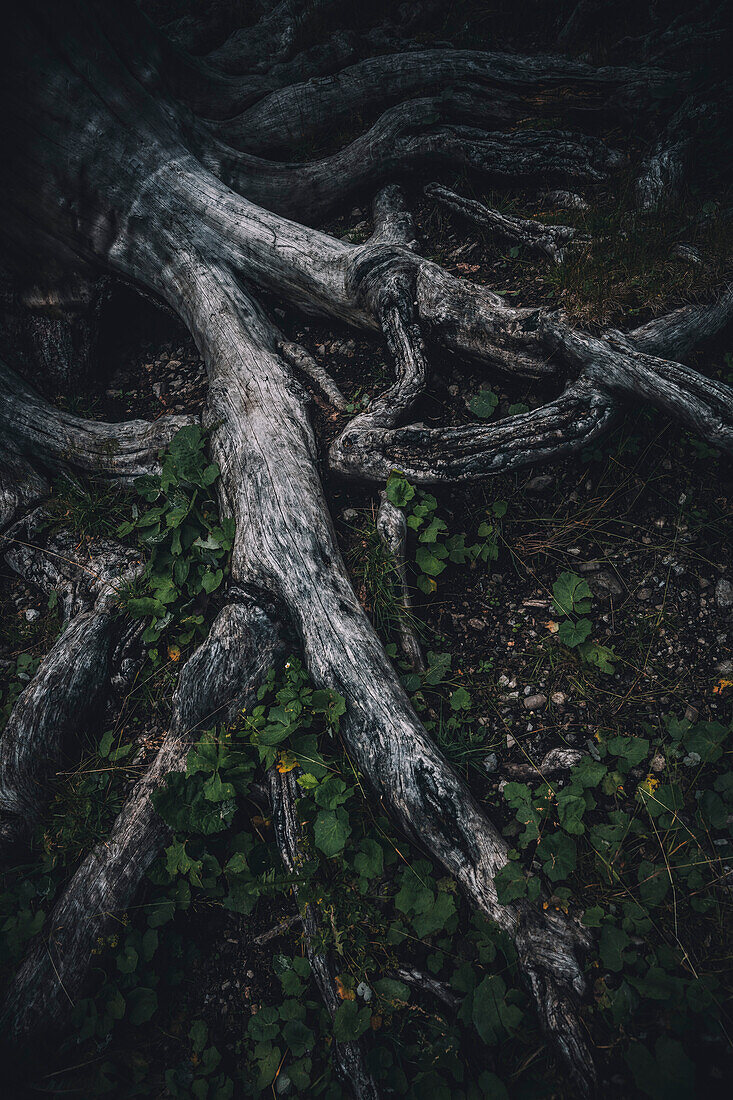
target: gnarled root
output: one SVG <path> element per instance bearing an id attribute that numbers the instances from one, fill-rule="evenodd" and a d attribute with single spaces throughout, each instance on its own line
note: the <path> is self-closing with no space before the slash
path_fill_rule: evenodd
<path id="1" fill-rule="evenodd" d="M 294 772 L 281 774 L 274 768 L 267 774 L 276 838 L 285 869 L 295 875 L 304 863 L 300 828 L 296 809 L 297 795 Z M 313 904 L 303 904 L 300 909 L 305 937 L 305 946 L 311 968 L 329 1014 L 333 1019 L 341 1002 L 337 993 L 336 970 L 329 952 L 318 950 L 317 943 L 319 936 L 320 920 Z M 364 1045 L 358 1041 L 336 1042 L 333 1055 L 335 1067 L 342 1081 L 358 1100 L 378 1100 L 379 1094 L 375 1082 L 366 1067 Z M 297 901 L 298 889 L 294 886 L 293 891 Z"/>
<path id="2" fill-rule="evenodd" d="M 149 769 L 130 793 L 108 837 L 83 860 L 55 904 L 44 929 L 13 979 L 1 1010 L 5 1033 L 13 1042 L 48 1041 L 63 1027 L 86 978 L 92 948 L 98 937 L 107 934 L 128 907 L 169 834 L 153 807 L 151 796 L 170 772 L 185 770 L 187 755 L 198 729 L 208 722 L 213 724 L 247 703 L 278 652 L 279 637 L 271 616 L 244 599 L 229 605 L 219 615 L 207 638 L 183 668 L 174 700 L 172 722 Z"/>
<path id="3" fill-rule="evenodd" d="M 109 688 L 113 667 L 118 676 L 130 659 L 124 655 L 130 641 L 128 627 L 116 604 L 122 586 L 136 578 L 142 568 L 135 553 L 105 541 L 82 562 L 74 561 L 75 549 L 64 536 L 53 538 L 43 547 L 31 540 L 35 525 L 32 517 L 9 532 L 6 560 L 29 581 L 49 590 L 57 591 L 68 616 L 65 628 L 18 699 L 0 739 L 0 866 L 5 863 L 18 844 L 30 835 L 43 808 L 47 787 L 54 773 L 101 710 Z"/>

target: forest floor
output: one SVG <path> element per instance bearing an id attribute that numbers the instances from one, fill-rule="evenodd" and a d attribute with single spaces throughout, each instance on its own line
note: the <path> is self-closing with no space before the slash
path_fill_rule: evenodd
<path id="1" fill-rule="evenodd" d="M 723 1095 L 729 1074 L 725 1000 L 730 971 L 726 927 L 733 900 L 732 805 L 729 733 L 733 706 L 733 471 L 717 453 L 658 414 L 636 407 L 600 445 L 562 462 L 431 495 L 417 492 L 405 506 L 441 520 L 437 543 L 459 535 L 486 552 L 430 575 L 416 565 L 420 529 L 409 546 L 415 592 L 414 623 L 428 655 L 428 675 L 403 674 L 415 704 L 442 750 L 517 849 L 517 875 L 503 883 L 508 897 L 532 891 L 533 872 L 542 869 L 554 889 L 548 904 L 582 914 L 601 944 L 590 960 L 588 1025 L 601 1054 L 601 1079 L 620 1096 L 682 1097 Z M 233 912 L 194 890 L 165 927 L 166 962 L 153 979 L 158 1009 L 137 1030 L 124 1020 L 109 1040 L 83 1024 L 73 1045 L 28 1086 L 29 1096 L 64 1088 L 77 1095 L 222 1096 L 246 1094 L 342 1095 L 323 1069 L 323 1052 L 276 1038 L 282 1022 L 259 1011 L 307 994 L 291 963 L 302 953 L 298 923 L 262 944 L 257 940 L 296 912 L 286 890 L 265 894 L 250 913 Z M 720 196 L 691 195 L 684 210 L 639 226 L 630 222 L 623 203 L 599 194 L 588 214 L 558 210 L 534 194 L 516 194 L 509 208 L 524 215 L 584 223 L 595 243 L 556 269 L 452 220 L 413 193 L 425 253 L 465 277 L 486 283 L 518 304 L 557 303 L 583 324 L 633 324 L 715 290 L 729 250 Z M 485 1056 L 466 1055 L 448 1014 L 395 987 L 381 994 L 391 1008 L 371 1017 L 372 1043 L 388 1042 L 383 1085 L 395 1095 L 457 1096 L 462 1062 L 465 1095 L 529 1098 L 572 1096 L 512 980 L 510 959 L 497 971 L 496 948 L 479 943 L 478 965 L 507 979 L 489 1023 L 480 1015 L 475 987 L 461 970 L 461 938 L 478 935 L 443 879 L 435 880 L 453 908 L 443 927 L 408 925 L 396 910 L 377 928 L 357 899 L 340 937 L 389 935 L 393 961 L 420 964 L 474 1003 L 460 1023 L 473 1023 L 487 1044 Z M 53 804 L 39 834 L 34 865 L 17 869 L 0 900 L 0 924 L 12 958 L 38 926 L 34 917 L 83 850 L 103 833 L 165 725 L 182 648 L 167 651 L 107 717 L 128 752 L 115 756 L 97 733 L 89 737 L 83 762 L 58 778 Z M 108 304 L 101 352 L 106 371 L 95 393 L 57 398 L 70 410 L 106 420 L 202 409 L 206 390 L 203 366 L 189 337 L 175 320 L 121 289 Z M 395 584 L 375 531 L 377 492 L 333 481 L 326 484 L 333 518 L 359 596 L 397 660 Z M 0 578 L 2 705 L 5 715 L 60 627 L 59 610 L 4 569 Z M 435 360 L 436 380 L 415 417 L 428 423 L 466 422 L 540 404 L 550 391 L 468 373 L 457 363 Z M 280 322 L 328 368 L 355 409 L 383 386 L 389 371 L 383 347 L 330 325 L 278 313 Z M 74 519 L 80 538 L 114 531 L 130 505 L 91 486 L 55 487 L 57 515 Z M 700 370 L 732 382 L 733 348 L 722 342 L 695 359 Z M 368 209 L 359 207 L 327 229 L 356 242 L 370 233 Z M 241 814 L 264 842 L 272 840 L 266 803 L 253 794 Z M 343 416 L 313 404 L 322 449 L 343 425 Z M 547 752 L 575 749 L 574 767 L 540 774 Z M 344 953 L 345 1001 L 363 976 Z M 256 1085 L 241 1086 L 234 1068 L 245 1062 L 259 1067 Z M 677 242 L 699 249 L 700 264 L 671 255 Z M 378 887 L 389 894 L 398 873 L 387 859 Z M 490 205 L 508 206 L 497 195 L 483 195 Z M 472 1064 L 479 1092 L 469 1091 Z"/>

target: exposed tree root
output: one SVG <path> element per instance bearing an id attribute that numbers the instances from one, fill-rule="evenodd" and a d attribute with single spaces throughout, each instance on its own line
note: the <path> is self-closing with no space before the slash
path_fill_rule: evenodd
<path id="1" fill-rule="evenodd" d="M 191 422 L 192 417 L 185 415 L 168 415 L 152 423 L 144 421 L 130 421 L 120 424 L 111 424 L 75 416 L 54 407 L 7 367 L 0 362 L 0 427 L 20 454 L 26 455 L 48 469 L 70 467 L 100 476 L 112 477 L 125 481 L 155 470 L 157 463 L 157 456 L 180 427 Z"/>
<path id="2" fill-rule="evenodd" d="M 123 276 L 158 294 L 185 322 L 203 355 L 210 380 L 205 422 L 211 429 L 211 455 L 220 467 L 220 512 L 236 519 L 230 594 L 207 639 L 183 668 L 175 697 L 171 725 L 150 768 L 129 796 L 108 837 L 79 866 L 14 980 L 2 1013 L 8 1033 L 19 1044 L 58 1029 L 83 983 L 94 939 L 126 908 L 167 836 L 149 797 L 169 772 L 183 769 L 195 729 L 242 704 L 278 651 L 278 620 L 296 629 L 312 679 L 347 699 L 341 733 L 350 756 L 396 824 L 456 879 L 470 902 L 511 937 L 538 1014 L 580 1092 L 594 1089 L 595 1069 L 577 1006 L 585 987 L 579 956 L 588 939 L 574 921 L 523 902 L 500 904 L 493 878 L 507 864 L 508 845 L 425 732 L 348 580 L 324 498 L 306 395 L 294 372 L 307 373 L 337 409 L 345 405 L 338 386 L 304 350 L 284 338 L 255 296 L 256 288 L 272 292 L 284 303 L 332 317 L 384 338 L 394 365 L 394 382 L 342 430 L 330 449 L 330 466 L 341 473 L 382 482 L 395 467 L 419 483 L 463 480 L 566 454 L 608 429 L 624 400 L 642 398 L 664 408 L 726 450 L 733 450 L 733 391 L 674 361 L 730 319 L 731 293 L 712 307 L 687 309 L 628 334 L 583 335 L 546 310 L 511 307 L 495 292 L 454 277 L 416 254 L 414 226 L 398 189 L 388 186 L 376 197 L 374 235 L 364 245 L 350 245 L 307 227 L 359 188 L 379 186 L 418 166 L 462 165 L 495 180 L 601 181 L 621 160 L 600 138 L 543 130 L 487 131 L 513 111 L 515 91 L 566 82 L 625 94 L 655 74 L 494 55 L 450 56 L 446 64 L 482 72 L 485 82 L 389 107 L 371 129 L 335 155 L 305 164 L 276 164 L 232 149 L 169 94 L 183 82 L 173 57 L 155 36 L 137 46 L 133 15 L 119 23 L 98 0 L 67 0 L 62 17 L 37 0 L 29 0 L 31 30 L 21 34 L 11 97 L 17 131 L 13 171 L 31 182 L 23 193 L 9 185 L 5 236 Z M 146 471 L 184 418 L 119 425 L 90 423 L 52 409 L 11 373 L 3 370 L 5 449 L 12 474 L 0 484 L 4 513 L 14 514 L 45 487 L 38 469 L 69 467 L 124 480 Z M 490 425 L 428 429 L 403 423 L 428 384 L 430 346 L 522 377 L 569 378 L 561 394 L 540 409 Z M 55 720 L 40 698 L 63 678 L 62 708 L 83 692 L 92 700 L 109 674 L 109 592 L 76 618 L 33 682 L 12 728 L 21 745 L 31 721 L 51 748 L 32 766 L 45 776 L 70 719 Z M 285 861 L 298 862 L 291 776 L 270 778 Z M 189 60 L 194 98 L 247 96 L 246 80 L 219 77 Z M 236 47 L 274 33 L 283 62 L 292 55 L 290 8 L 284 4 Z M 396 65 L 381 64 L 344 77 L 340 86 L 369 101 L 364 85 L 391 71 L 394 79 L 377 103 L 400 97 Z M 330 97 L 321 83 L 287 140 L 318 130 Z M 363 1081 L 361 1096 L 375 1095 L 356 1050 L 345 1044 L 337 1054 L 346 1075 Z M 314 970 L 331 1011 L 335 994 L 326 962 L 313 955 Z M 94 668 L 73 657 L 90 630 L 98 640 Z M 436 80 L 437 60 L 425 78 L 408 65 L 405 78 L 414 90 Z M 275 99 L 239 126 L 265 127 Z M 403 538 L 391 515 L 389 538 L 403 561 Z M 550 240 L 549 227 L 521 226 L 526 238 Z M 491 116 L 487 87 L 508 88 Z"/>
<path id="3" fill-rule="evenodd" d="M 399 602 L 400 606 L 399 624 L 400 642 L 403 653 L 413 671 L 422 671 L 426 668 L 421 644 L 412 623 L 412 604 L 407 576 L 406 553 L 407 527 L 404 512 L 391 503 L 383 490 L 380 496 L 380 503 L 376 524 L 377 530 L 394 568 L 400 592 Z"/>
<path id="4" fill-rule="evenodd" d="M 131 902 L 169 833 L 155 811 L 150 797 L 170 772 L 185 770 L 186 758 L 198 728 L 208 722 L 214 723 L 247 703 L 275 656 L 279 639 L 269 616 L 246 602 L 230 603 L 218 616 L 208 637 L 183 668 L 174 700 L 172 722 L 150 767 L 128 797 L 108 837 L 84 859 L 64 889 L 44 928 L 9 987 L 2 1009 L 5 1033 L 16 1040 L 50 1042 L 64 1024 L 86 977 L 93 944 L 115 926 Z"/>
<path id="5" fill-rule="evenodd" d="M 269 771 L 269 789 L 273 812 L 273 821 L 277 842 L 285 868 L 290 874 L 296 874 L 305 861 L 302 845 L 301 832 L 296 809 L 297 795 L 295 775 L 292 771 L 282 775 L 274 768 Z M 320 919 L 314 905 L 305 903 L 300 906 L 305 938 L 305 946 L 312 971 L 329 1014 L 333 1019 L 341 1002 L 337 994 L 336 970 L 330 954 L 319 949 Z M 335 1043 L 334 1060 L 336 1070 L 348 1090 L 359 1100 L 377 1100 L 379 1093 L 373 1078 L 366 1067 L 363 1042 L 357 1041 Z M 297 901 L 299 888 L 294 886 L 293 891 Z"/>
<path id="6" fill-rule="evenodd" d="M 573 239 L 579 240 L 577 228 L 560 225 L 548 225 L 529 219 L 519 218 L 501 213 L 473 200 L 469 200 L 438 184 L 432 183 L 425 187 L 425 193 L 453 212 L 489 229 L 504 238 L 548 257 L 556 263 L 562 263 L 566 247 Z"/>
<path id="7" fill-rule="evenodd" d="M 10 532 L 6 559 L 25 579 L 46 590 L 59 592 L 68 619 L 57 641 L 41 663 L 39 670 L 20 696 L 0 739 L 0 864 L 5 864 L 19 843 L 30 835 L 43 807 L 48 784 L 55 771 L 102 709 L 113 671 L 123 673 L 128 659 L 120 648 L 129 626 L 119 612 L 118 601 L 121 589 L 138 575 L 142 568 L 135 554 L 115 543 L 102 544 L 82 562 L 74 561 L 75 549 L 68 538 L 55 538 L 45 547 L 36 546 L 33 523 L 24 522 Z"/>

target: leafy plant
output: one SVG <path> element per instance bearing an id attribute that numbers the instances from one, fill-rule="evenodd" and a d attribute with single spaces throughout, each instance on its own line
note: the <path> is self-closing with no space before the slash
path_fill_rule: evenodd
<path id="1" fill-rule="evenodd" d="M 139 590 L 127 592 L 120 602 L 126 612 L 150 620 L 142 639 L 149 644 L 158 643 L 164 630 L 176 630 L 175 639 L 179 646 L 187 644 L 203 624 L 203 610 L 206 600 L 222 583 L 235 533 L 234 520 L 227 518 L 219 520 L 213 487 L 219 475 L 218 466 L 206 459 L 204 434 L 198 426 L 188 424 L 177 432 L 162 459 L 161 476 L 147 475 L 135 480 L 135 491 L 146 505 L 133 505 L 132 518 L 117 528 L 120 538 L 135 533 L 148 558 Z"/>

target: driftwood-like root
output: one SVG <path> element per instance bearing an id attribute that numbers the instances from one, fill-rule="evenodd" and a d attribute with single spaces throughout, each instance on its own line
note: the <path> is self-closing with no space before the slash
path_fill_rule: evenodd
<path id="1" fill-rule="evenodd" d="M 296 806 L 298 797 L 294 772 L 281 774 L 273 767 L 268 775 L 273 822 L 277 844 L 286 870 L 294 876 L 302 868 L 305 858 L 302 848 L 301 828 L 298 819 Z M 336 968 L 330 953 L 319 948 L 321 921 L 316 908 L 311 902 L 299 905 L 303 926 L 306 950 L 313 974 L 329 1014 L 334 1017 L 341 1002 L 337 993 Z M 347 1042 L 335 1042 L 333 1058 L 336 1071 L 344 1084 L 357 1100 L 378 1100 L 379 1092 L 373 1079 L 366 1067 L 364 1044 L 362 1040 Z M 299 891 L 294 884 L 293 891 L 297 902 Z"/>
<path id="2" fill-rule="evenodd" d="M 127 481 L 156 470 L 158 452 L 164 448 L 178 429 L 195 419 L 188 415 L 169 415 L 151 423 L 139 420 L 118 424 L 93 421 L 66 413 L 54 407 L 5 365 L 0 362 L 0 427 L 20 454 L 26 455 L 48 469 L 70 467 L 99 476 L 111 477 Z"/>
<path id="3" fill-rule="evenodd" d="M 469 901 L 514 940 L 522 976 L 541 1020 L 580 1091 L 592 1091 L 596 1073 L 577 1007 L 585 987 L 580 957 L 588 938 L 575 921 L 521 902 L 500 904 L 494 878 L 508 860 L 508 845 L 424 730 L 353 589 L 341 557 L 324 495 L 306 395 L 294 371 L 308 374 L 338 409 L 344 399 L 321 367 L 280 333 L 254 295 L 255 287 L 289 304 L 384 338 L 394 365 L 395 381 L 342 431 L 330 450 L 331 466 L 340 473 L 381 481 L 396 467 L 418 482 L 461 480 L 565 454 L 606 430 L 623 401 L 641 397 L 669 410 L 722 447 L 731 449 L 731 392 L 674 361 L 730 318 L 730 294 L 714 308 L 689 310 L 631 333 L 587 337 L 545 310 L 511 307 L 498 293 L 450 275 L 416 253 L 414 228 L 399 191 L 386 186 L 375 201 L 373 238 L 356 246 L 308 228 L 361 187 L 381 187 L 416 167 L 461 166 L 497 181 L 601 181 L 622 161 L 599 138 L 544 130 L 502 131 L 523 90 L 566 85 L 629 99 L 661 77 L 646 70 L 597 70 L 570 61 L 461 53 L 445 63 L 475 73 L 435 96 L 436 50 L 428 73 L 403 60 L 363 66 L 334 82 L 335 100 L 321 81 L 303 99 L 303 114 L 283 136 L 287 145 L 336 123 L 338 96 L 349 111 L 365 83 L 385 80 L 378 122 L 336 154 L 305 163 L 274 163 L 231 147 L 235 140 L 256 142 L 280 96 L 243 119 L 214 128 L 181 106 L 172 91 L 190 82 L 189 106 L 213 101 L 246 106 L 280 79 L 273 69 L 235 79 L 189 60 L 177 71 L 175 52 L 135 32 L 142 24 L 133 12 L 123 20 L 102 0 L 69 0 L 60 19 L 55 5 L 31 4 L 34 24 L 19 37 L 8 84 L 20 142 L 10 178 L 31 180 L 27 193 L 10 186 L 3 218 L 11 244 L 58 242 L 59 253 L 131 280 L 162 298 L 188 326 L 206 363 L 211 456 L 219 465 L 220 512 L 236 520 L 229 599 L 206 640 L 181 671 L 171 724 L 147 773 L 133 788 L 108 837 L 78 866 L 12 984 L 2 1012 L 6 1032 L 17 1044 L 58 1030 L 84 982 L 92 944 L 127 907 L 168 835 L 150 797 L 170 772 L 183 769 L 195 729 L 215 724 L 244 701 L 279 651 L 279 621 L 296 630 L 312 680 L 345 696 L 341 733 L 350 757 L 394 822 L 457 881 Z M 4 443 L 21 490 L 1 480 L 3 514 L 17 514 L 46 481 L 33 470 L 76 469 L 126 479 L 154 469 L 157 452 L 187 417 L 124 425 L 94 424 L 59 412 L 2 369 Z M 434 344 L 464 360 L 522 377 L 571 377 L 558 397 L 542 408 L 489 425 L 425 429 L 404 424 L 427 385 L 429 350 Z M 238 36 L 237 48 L 268 39 L 279 66 L 298 59 L 288 4 L 272 9 L 251 35 Z M 270 777 L 285 865 L 297 865 L 293 775 Z M 415 100 L 403 103 L 396 76 L 402 64 Z M 360 1071 L 344 1044 L 338 1054 L 352 1080 Z M 330 971 L 318 980 L 330 1008 L 335 995 Z M 73 690 L 91 692 L 81 661 Z"/>
<path id="4" fill-rule="evenodd" d="M 47 547 L 36 547 L 32 542 L 15 540 L 21 534 L 32 534 L 34 524 L 24 523 L 10 533 L 6 560 L 29 582 L 56 591 L 70 620 L 17 701 L 0 739 L 0 864 L 4 864 L 20 842 L 30 836 L 43 808 L 48 785 L 60 762 L 71 758 L 71 753 L 102 708 L 113 672 L 124 666 L 127 629 L 116 603 L 122 587 L 133 580 L 142 569 L 134 554 L 113 543 L 102 545 L 82 563 L 74 562 L 74 550 L 64 538 L 52 539 Z"/>
<path id="5" fill-rule="evenodd" d="M 400 644 L 403 653 L 413 671 L 423 671 L 426 667 L 421 645 L 413 624 L 412 604 L 406 566 L 406 551 L 407 529 L 404 511 L 398 508 L 387 499 L 386 492 L 382 491 L 380 495 L 380 504 L 377 516 L 376 527 L 394 570 L 399 588 L 399 624 Z"/>
<path id="6" fill-rule="evenodd" d="M 0 1012 L 5 1035 L 17 1043 L 47 1042 L 63 1028 L 87 975 L 92 949 L 98 937 L 109 933 L 128 907 L 169 834 L 167 828 L 155 812 L 151 798 L 170 772 L 185 770 L 187 755 L 198 729 L 225 720 L 227 716 L 252 701 L 254 691 L 278 652 L 279 635 L 271 617 L 246 601 L 228 605 L 215 621 L 208 637 L 183 668 L 174 698 L 172 722 L 150 767 L 130 793 L 107 838 L 84 859 L 64 889 L 41 933 L 12 981 Z"/>
<path id="7" fill-rule="evenodd" d="M 564 260 L 565 247 L 574 239 L 579 240 L 577 228 L 560 225 L 547 225 L 531 219 L 518 218 L 492 209 L 479 202 L 465 198 L 439 184 L 431 183 L 424 188 L 426 194 L 454 213 L 485 227 L 515 244 L 523 245 L 530 251 L 539 252 L 558 264 Z"/>

